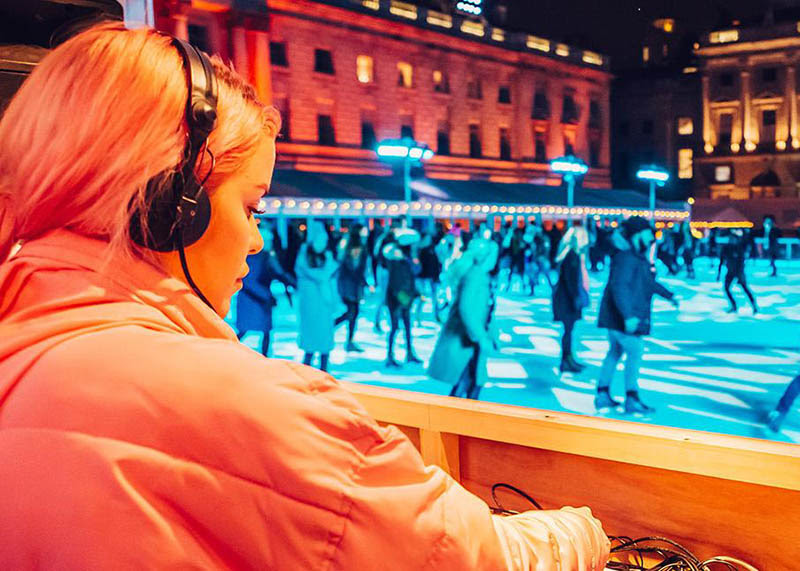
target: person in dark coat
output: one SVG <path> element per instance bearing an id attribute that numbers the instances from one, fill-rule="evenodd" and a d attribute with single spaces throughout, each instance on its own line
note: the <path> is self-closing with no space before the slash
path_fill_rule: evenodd
<path id="1" fill-rule="evenodd" d="M 582 311 L 589 303 L 589 285 L 588 272 L 586 266 L 586 251 L 589 246 L 589 239 L 587 231 L 582 226 L 574 226 L 568 230 L 562 238 L 556 258 L 556 262 L 559 266 L 559 277 L 552 296 L 554 320 L 563 323 L 564 331 L 562 337 L 562 351 L 560 367 L 560 372 L 580 372 L 585 367 L 575 360 L 572 349 L 572 340 L 574 325 L 582 316 Z"/>
<path id="2" fill-rule="evenodd" d="M 494 347 L 494 337 L 491 333 L 490 323 L 493 304 L 490 272 L 496 265 L 500 247 L 495 241 L 482 238 L 472 239 L 468 249 L 458 262 L 469 263 L 458 284 L 453 307 L 441 331 L 429 364 L 428 373 L 432 378 L 454 385 L 449 395 L 477 399 L 487 377 L 486 358 Z"/>
<path id="3" fill-rule="evenodd" d="M 273 308 L 277 303 L 271 291 L 271 283 L 277 280 L 283 283 L 287 288 L 296 286 L 296 280 L 282 268 L 274 248 L 274 234 L 270 228 L 262 227 L 261 231 L 264 247 L 261 253 L 247 258 L 250 270 L 237 297 L 236 324 L 240 341 L 248 331 L 263 331 L 261 351 L 264 356 L 268 356 L 271 338 Z"/>
<path id="4" fill-rule="evenodd" d="M 764 254 L 770 261 L 772 272 L 770 277 L 777 277 L 777 268 L 776 263 L 779 248 L 778 239 L 781 235 L 780 230 L 775 227 L 775 220 L 773 215 L 766 215 L 763 221 L 763 232 L 764 244 L 763 248 Z"/>
<path id="5" fill-rule="evenodd" d="M 727 312 L 732 313 L 739 311 L 736 301 L 733 297 L 731 291 L 731 286 L 734 280 L 738 282 L 747 296 L 752 308 L 754 316 L 758 311 L 758 307 L 754 295 L 748 286 L 745 271 L 745 267 L 746 253 L 748 245 L 747 239 L 742 229 L 738 228 L 733 228 L 728 243 L 723 246 L 721 256 L 721 266 L 725 265 L 727 269 L 724 284 L 725 293 L 729 300 L 730 304 Z"/>
<path id="6" fill-rule="evenodd" d="M 357 224 L 350 230 L 343 250 L 340 257 L 340 264 L 337 276 L 337 285 L 339 295 L 346 308 L 345 312 L 335 320 L 335 326 L 347 321 L 348 325 L 348 339 L 346 347 L 346 352 L 364 352 L 353 340 L 359 314 L 360 304 L 364 296 L 364 288 L 367 284 L 365 277 L 367 269 L 366 229 L 361 225 Z"/>
<path id="7" fill-rule="evenodd" d="M 414 354 L 412 341 L 411 318 L 410 314 L 412 305 L 419 293 L 416 287 L 416 277 L 419 272 L 419 261 L 412 259 L 411 246 L 419 240 L 419 235 L 414 229 L 397 228 L 392 231 L 395 241 L 386 245 L 382 252 L 388 272 L 388 282 L 386 288 L 386 305 L 389 310 L 391 319 L 391 328 L 387 342 L 387 352 L 386 367 L 401 367 L 394 357 L 394 342 L 401 319 L 404 325 L 406 342 L 406 363 L 421 363 L 420 359 Z"/>
<path id="8" fill-rule="evenodd" d="M 682 256 L 687 275 L 689 279 L 695 279 L 694 258 L 695 258 L 696 242 L 691 230 L 691 226 L 689 221 L 685 220 L 680 224 L 678 233 L 676 235 L 676 243 L 678 255 Z"/>
<path id="9" fill-rule="evenodd" d="M 678 303 L 673 293 L 656 281 L 652 266 L 646 256 L 655 239 L 653 231 L 648 221 L 640 216 L 634 216 L 625 221 L 623 234 L 628 243 L 627 249 L 620 249 L 612 258 L 608 283 L 604 291 L 598 316 L 598 327 L 608 329 L 610 347 L 602 365 L 597 392 L 594 403 L 597 410 L 615 407 L 621 404 L 610 396 L 610 385 L 619 360 L 625 354 L 626 413 L 646 413 L 654 411 L 642 402 L 638 393 L 638 373 L 643 350 L 643 336 L 650 334 L 652 296 L 656 294 L 669 300 L 677 307 Z"/>

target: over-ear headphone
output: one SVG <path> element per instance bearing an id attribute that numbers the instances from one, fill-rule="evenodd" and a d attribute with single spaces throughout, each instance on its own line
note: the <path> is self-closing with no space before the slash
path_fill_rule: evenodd
<path id="1" fill-rule="evenodd" d="M 187 42 L 173 37 L 171 41 L 181 55 L 188 88 L 188 95 L 185 114 L 188 134 L 181 165 L 177 171 L 161 173 L 149 181 L 147 191 L 151 206 L 145 217 L 144 229 L 139 211 L 133 213 L 130 225 L 130 236 L 135 243 L 150 250 L 165 252 L 179 250 L 183 263 L 184 248 L 198 241 L 208 227 L 211 214 L 211 204 L 202 182 L 196 177 L 195 168 L 200 153 L 210 153 L 206 148 L 206 141 L 216 122 L 218 89 L 217 79 L 208 56 Z M 158 196 L 152 196 L 161 189 L 166 189 Z"/>

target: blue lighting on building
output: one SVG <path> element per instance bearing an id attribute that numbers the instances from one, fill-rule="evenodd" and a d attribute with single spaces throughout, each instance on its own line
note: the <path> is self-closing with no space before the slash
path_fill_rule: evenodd
<path id="1" fill-rule="evenodd" d="M 472 15 L 477 16 L 481 15 L 483 11 L 483 0 L 459 0 L 456 5 L 456 10 L 464 13 Z"/>

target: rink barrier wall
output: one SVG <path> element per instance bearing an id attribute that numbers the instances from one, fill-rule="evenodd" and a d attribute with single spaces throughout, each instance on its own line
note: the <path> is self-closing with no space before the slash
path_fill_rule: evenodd
<path id="1" fill-rule="evenodd" d="M 440 466 L 469 490 L 491 503 L 491 485 L 503 481 L 525 490 L 547 509 L 567 505 L 588 505 L 603 523 L 608 534 L 638 537 L 658 534 L 681 542 L 702 558 L 723 554 L 738 557 L 764 570 L 794 569 L 800 556 L 800 446 L 784 443 L 504 405 L 349 383 L 349 388 L 377 421 L 399 427 L 418 448 L 427 464 Z M 528 509 L 523 500 L 505 494 L 501 499 L 506 508 Z"/>

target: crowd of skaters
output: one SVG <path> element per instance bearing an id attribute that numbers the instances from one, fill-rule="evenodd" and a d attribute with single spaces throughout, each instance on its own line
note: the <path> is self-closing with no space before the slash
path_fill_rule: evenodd
<path id="1" fill-rule="evenodd" d="M 251 264 L 251 272 L 239 297 L 236 326 L 241 337 L 249 331 L 263 331 L 262 353 L 268 355 L 275 299 L 270 289 L 273 281 L 281 282 L 298 315 L 298 346 L 303 352 L 303 362 L 327 370 L 336 327 L 347 327 L 345 349 L 349 355 L 363 353 L 355 338 L 366 295 L 375 295 L 374 313 L 368 316 L 376 334 L 386 334 L 385 368 L 394 369 L 421 362 L 414 349 L 413 323 L 431 320 L 440 324 L 440 331 L 427 370 L 428 376 L 452 385 L 451 395 L 477 399 L 487 379 L 486 357 L 497 348 L 499 335 L 492 322 L 497 293 L 506 292 L 534 296 L 538 290 L 551 298 L 554 322 L 562 323 L 560 372 L 577 373 L 586 367 L 574 356 L 573 330 L 589 302 L 589 272 L 609 271 L 598 314 L 598 326 L 608 330 L 609 349 L 601 365 L 594 405 L 599 412 L 616 407 L 632 414 L 651 414 L 654 409 L 642 401 L 638 388 L 638 374 L 644 346 L 643 337 L 651 334 L 651 299 L 656 294 L 679 306 L 676 296 L 656 280 L 656 260 L 672 275 L 695 280 L 695 259 L 702 255 L 716 265 L 718 281 L 722 280 L 731 313 L 739 309 L 730 287 L 738 283 L 756 314 L 759 305 L 747 282 L 745 261 L 751 257 L 768 258 L 773 276 L 777 276 L 778 232 L 770 215 L 759 229 L 712 229 L 700 235 L 687 221 L 655 230 L 647 219 L 636 216 L 625 219 L 587 219 L 562 228 L 532 218 L 519 225 L 507 222 L 497 230 L 480 223 L 470 231 L 457 226 L 428 223 L 420 230 L 407 227 L 404 219 L 375 220 L 370 227 L 357 223 L 339 230 L 318 220 L 291 227 L 284 247 L 271 220 L 262 221 L 265 249 Z M 777 431 L 800 387 L 799 376 L 769 418 L 769 426 Z M 612 399 L 610 388 L 617 365 L 624 355 L 625 402 Z M 404 332 L 404 359 L 398 359 L 396 348 L 399 329 Z"/>

